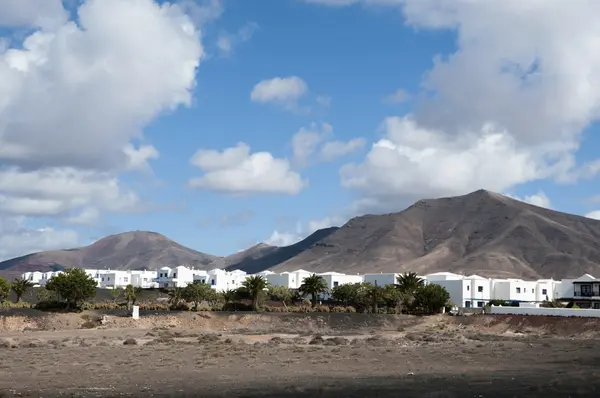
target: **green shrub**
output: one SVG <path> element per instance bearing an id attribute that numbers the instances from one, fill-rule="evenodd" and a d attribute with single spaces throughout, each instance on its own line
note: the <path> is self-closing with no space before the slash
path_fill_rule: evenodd
<path id="1" fill-rule="evenodd" d="M 0 308 L 4 309 L 15 308 L 19 309 L 26 308 L 32 308 L 32 305 L 29 303 L 24 301 L 14 302 L 6 301 L 0 303 Z"/>
<path id="2" fill-rule="evenodd" d="M 41 301 L 37 303 L 34 307 L 36 309 L 42 311 L 53 311 L 66 309 L 67 307 L 66 303 L 57 301 L 55 300 L 49 300 L 45 301 Z"/>

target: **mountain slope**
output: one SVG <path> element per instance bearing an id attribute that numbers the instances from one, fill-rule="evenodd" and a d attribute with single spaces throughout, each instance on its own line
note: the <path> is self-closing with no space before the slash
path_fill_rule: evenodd
<path id="1" fill-rule="evenodd" d="M 338 229 L 336 226 L 324 229 L 318 230 L 303 240 L 292 245 L 283 247 L 278 247 L 261 244 L 254 246 L 247 250 L 225 258 L 225 262 L 228 270 L 240 269 L 248 273 L 256 273 L 285 262 L 297 256 L 306 250 L 310 249 L 310 247 L 333 233 Z"/>
<path id="2" fill-rule="evenodd" d="M 576 277 L 584 273 L 600 274 L 600 221 L 537 207 L 491 192 L 480 190 L 464 196 L 419 201 L 402 212 L 382 215 L 369 215 L 353 218 L 341 228 L 297 255 L 271 269 L 278 272 L 300 268 L 318 272 L 335 271 L 348 273 L 413 271 L 423 274 L 441 271 L 447 271 L 495 277 L 553 278 Z"/>
<path id="3" fill-rule="evenodd" d="M 88 246 L 67 250 L 40 252 L 5 261 L 0 263 L 0 270 L 4 276 L 13 277 L 27 271 L 56 269 L 73 267 L 123 270 L 144 269 L 155 269 L 166 266 L 186 264 L 197 267 L 205 267 L 209 265 L 222 266 L 222 258 L 193 250 L 183 246 L 155 232 L 134 231 L 108 236 Z"/>

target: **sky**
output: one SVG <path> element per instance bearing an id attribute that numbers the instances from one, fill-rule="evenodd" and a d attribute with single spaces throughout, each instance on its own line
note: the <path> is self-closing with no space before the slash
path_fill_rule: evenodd
<path id="1" fill-rule="evenodd" d="M 282 246 L 292 244 L 320 228 L 343 225 L 349 218 L 365 214 L 400 211 L 420 199 L 462 195 L 482 188 L 554 210 L 600 219 L 600 166 L 598 125 L 600 114 L 600 3 L 596 0 L 500 0 L 184 0 L 172 2 L 147 0 L 0 0 L 0 261 L 40 250 L 66 249 L 89 244 L 107 235 L 134 230 L 156 231 L 192 249 L 216 255 L 228 255 L 261 242 Z"/>

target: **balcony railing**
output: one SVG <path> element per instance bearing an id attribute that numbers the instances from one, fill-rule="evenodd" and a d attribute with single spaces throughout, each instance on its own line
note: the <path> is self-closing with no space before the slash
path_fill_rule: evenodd
<path id="1" fill-rule="evenodd" d="M 593 293 L 595 292 L 574 292 L 574 296 L 577 297 L 589 297 L 600 296 L 600 293 L 596 294 Z"/>

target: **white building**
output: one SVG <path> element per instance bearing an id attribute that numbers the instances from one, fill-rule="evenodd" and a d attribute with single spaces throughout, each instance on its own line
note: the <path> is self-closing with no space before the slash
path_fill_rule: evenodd
<path id="1" fill-rule="evenodd" d="M 381 286 L 397 284 L 397 279 L 400 273 L 376 273 L 372 274 L 365 274 L 362 281 L 370 283 L 377 286 Z"/>
<path id="2" fill-rule="evenodd" d="M 309 272 L 304 270 L 295 270 L 297 271 L 286 272 L 288 271 L 278 274 L 271 272 L 268 274 L 264 275 L 265 279 L 273 286 L 284 286 L 291 289 L 298 289 L 301 285 L 304 279 L 312 275 L 313 274 Z"/>

